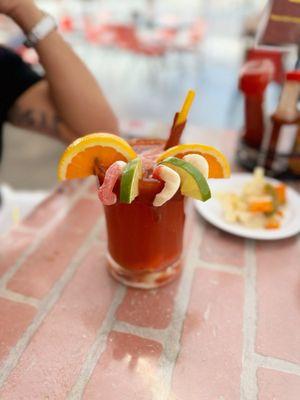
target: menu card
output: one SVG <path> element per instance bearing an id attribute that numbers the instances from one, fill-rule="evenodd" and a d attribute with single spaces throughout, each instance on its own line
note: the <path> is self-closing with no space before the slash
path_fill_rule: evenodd
<path id="1" fill-rule="evenodd" d="M 258 30 L 257 41 L 257 45 L 281 46 L 295 44 L 300 45 L 300 0 L 270 0 L 266 7 Z"/>

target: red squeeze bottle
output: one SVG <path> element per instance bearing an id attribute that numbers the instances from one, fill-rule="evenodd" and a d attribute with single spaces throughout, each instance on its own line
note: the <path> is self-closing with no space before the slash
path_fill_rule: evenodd
<path id="1" fill-rule="evenodd" d="M 272 81 L 274 74 L 274 67 L 272 61 L 265 59 L 260 60 L 253 60 L 246 63 L 241 70 L 239 80 L 239 88 L 243 93 L 245 97 L 245 126 L 243 139 L 246 144 L 257 149 L 260 149 L 265 127 L 264 102 L 264 94 L 268 84 Z"/>

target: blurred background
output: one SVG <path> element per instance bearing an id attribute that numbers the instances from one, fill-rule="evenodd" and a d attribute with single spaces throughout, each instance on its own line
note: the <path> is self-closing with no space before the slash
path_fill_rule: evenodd
<path id="1" fill-rule="evenodd" d="M 170 124 L 175 113 L 180 107 L 188 89 L 193 87 L 198 94 L 189 117 L 189 124 L 211 131 L 238 130 L 243 123 L 242 100 L 237 88 L 238 72 L 246 57 L 247 49 L 251 47 L 261 11 L 266 4 L 264 0 L 95 0 L 38 0 L 38 4 L 57 18 L 61 33 L 85 62 L 98 80 L 121 122 L 123 133 L 138 135 L 144 132 L 161 135 L 164 124 Z M 13 128 L 7 125 L 5 129 L 3 161 L 0 170 L 1 183 L 6 185 L 6 198 L 9 198 L 9 190 L 39 191 L 33 201 L 32 193 L 22 192 L 30 199 L 21 206 L 22 216 L 56 184 L 56 164 L 65 146 L 58 142 L 39 135 Z M 0 15 L 0 41 L 18 50 L 25 59 L 39 69 L 35 52 L 22 47 L 23 36 L 14 24 Z M 268 97 L 269 108 L 275 103 L 278 90 L 275 85 L 271 90 L 272 95 Z"/>

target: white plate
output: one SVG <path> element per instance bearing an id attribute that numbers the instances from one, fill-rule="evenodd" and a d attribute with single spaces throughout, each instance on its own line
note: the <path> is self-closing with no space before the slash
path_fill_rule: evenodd
<path id="1" fill-rule="evenodd" d="M 287 204 L 282 221 L 281 227 L 275 230 L 259 229 L 254 229 L 245 227 L 237 223 L 229 223 L 225 221 L 221 204 L 215 197 L 215 193 L 220 192 L 234 192 L 239 193 L 242 189 L 245 183 L 251 179 L 252 174 L 246 173 L 237 173 L 232 175 L 230 179 L 213 179 L 209 181 L 210 188 L 212 193 L 212 199 L 204 203 L 199 201 L 195 201 L 196 208 L 202 216 L 205 219 L 212 224 L 221 229 L 232 234 L 242 237 L 263 240 L 274 240 L 286 238 L 294 235 L 300 232 L 300 195 L 293 189 L 289 187 L 287 189 Z M 275 179 L 266 178 L 269 182 L 278 183 Z"/>

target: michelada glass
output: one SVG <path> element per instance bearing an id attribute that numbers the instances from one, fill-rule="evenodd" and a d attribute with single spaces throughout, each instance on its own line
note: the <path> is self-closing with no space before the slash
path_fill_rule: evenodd
<path id="1" fill-rule="evenodd" d="M 107 258 L 109 271 L 114 278 L 126 285 L 141 288 L 155 288 L 168 283 L 177 277 L 181 273 L 182 259 L 184 226 L 185 224 L 184 197 L 179 190 L 172 198 L 160 207 L 153 206 L 153 201 L 155 197 L 163 188 L 164 183 L 151 177 L 154 164 L 150 161 L 144 170 L 142 178 L 139 183 L 139 194 L 131 204 L 122 203 L 118 200 L 116 204 L 104 206 L 108 238 Z M 158 156 L 163 150 L 166 141 L 151 139 L 137 139 L 129 142 L 138 155 L 149 154 L 153 157 Z M 118 179 L 114 190 L 119 199 L 120 181 Z"/>
<path id="2" fill-rule="evenodd" d="M 60 180 L 84 178 L 91 175 L 97 175 L 99 183 L 98 196 L 104 207 L 108 238 L 107 252 L 108 270 L 114 278 L 126 285 L 146 289 L 155 288 L 166 284 L 178 277 L 181 271 L 184 245 L 185 209 L 186 197 L 202 201 L 210 200 L 211 194 L 207 178 L 228 178 L 230 174 L 230 167 L 225 155 L 214 147 L 198 143 L 179 143 L 187 120 L 187 116 L 195 95 L 194 91 L 189 90 L 180 112 L 175 114 L 169 136 L 166 141 L 159 139 L 135 139 L 128 142 L 116 135 L 108 133 L 94 133 L 78 138 L 67 147 L 58 164 L 58 176 Z"/>

